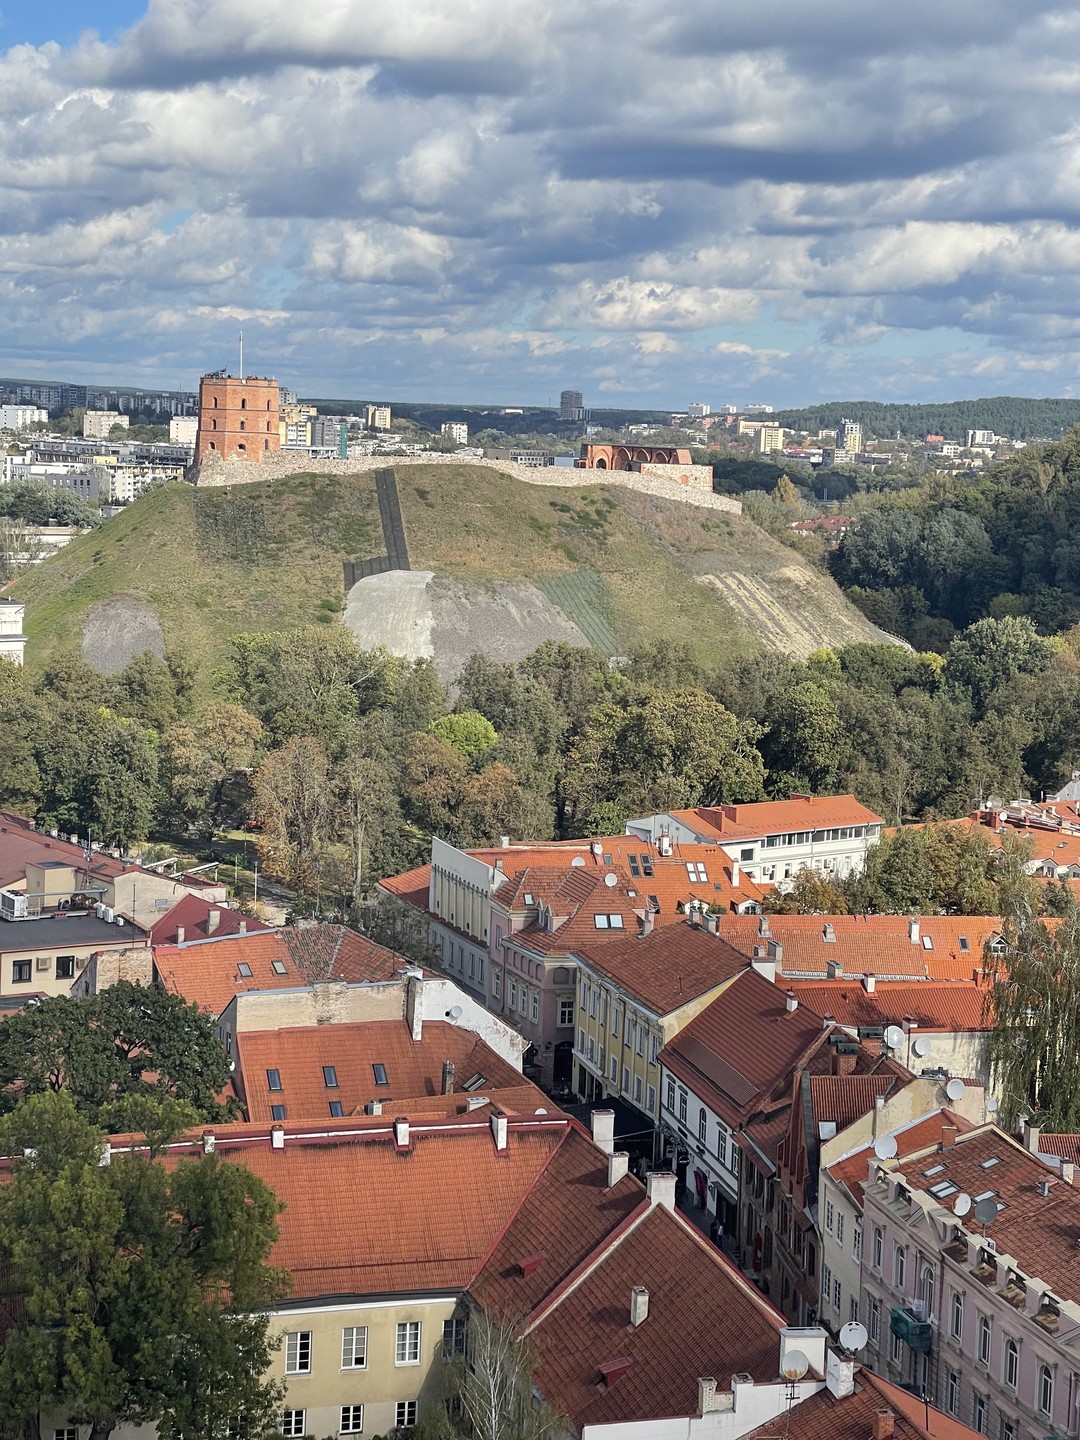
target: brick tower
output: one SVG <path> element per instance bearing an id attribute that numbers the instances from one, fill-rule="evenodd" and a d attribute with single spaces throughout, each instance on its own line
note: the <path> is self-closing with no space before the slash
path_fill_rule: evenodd
<path id="1" fill-rule="evenodd" d="M 260 461 L 266 454 L 280 450 L 279 411 L 279 386 L 275 380 L 253 377 L 237 378 L 220 371 L 202 377 L 200 381 L 198 425 L 194 460 L 199 463 L 210 456 Z"/>

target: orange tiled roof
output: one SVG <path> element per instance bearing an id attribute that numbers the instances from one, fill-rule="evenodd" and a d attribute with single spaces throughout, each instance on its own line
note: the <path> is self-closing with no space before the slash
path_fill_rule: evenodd
<path id="1" fill-rule="evenodd" d="M 427 910 L 430 890 L 430 881 L 431 865 L 427 864 L 401 874 L 378 881 L 378 888 L 416 909 Z"/>
<path id="2" fill-rule="evenodd" d="M 247 916 L 222 904 L 211 902 L 195 895 L 186 895 L 150 928 L 151 943 L 155 945 L 176 944 L 179 928 L 183 928 L 186 942 L 209 938 L 213 934 L 220 938 L 241 933 L 256 933 L 268 931 L 271 927 L 259 919 Z M 211 911 L 217 911 L 217 920 L 213 929 L 209 929 Z"/>
<path id="3" fill-rule="evenodd" d="M 827 1388 L 789 1408 L 784 1417 L 782 1429 L 788 1440 L 870 1440 L 877 1414 L 887 1408 L 894 1413 L 893 1440 L 976 1440 L 976 1432 L 931 1406 L 929 1424 L 923 1400 L 881 1379 L 865 1368 L 858 1367 L 855 1392 L 841 1399 L 835 1398 Z M 750 1432 L 746 1440 L 776 1440 L 779 1430 L 778 1422 L 774 1420 Z"/>
<path id="4" fill-rule="evenodd" d="M 0 810 L 0 888 L 22 880 L 26 864 L 54 861 L 72 865 L 81 870 L 87 869 L 84 847 L 85 837 L 74 843 L 64 834 L 55 836 L 36 828 L 32 820 L 5 810 Z M 153 873 L 159 879 L 171 880 L 179 887 L 192 890 L 212 888 L 214 883 L 203 876 L 187 874 L 164 876 L 95 848 L 89 864 L 89 873 L 93 881 L 112 881 L 124 875 L 140 873 Z"/>
<path id="5" fill-rule="evenodd" d="M 943 1124 L 952 1124 L 960 1132 L 971 1128 L 971 1123 L 957 1113 L 947 1109 L 939 1109 L 891 1132 L 897 1142 L 900 1157 L 920 1150 L 940 1139 Z M 828 1168 L 829 1173 L 848 1193 L 861 1211 L 863 1201 L 862 1187 L 867 1178 L 869 1162 L 873 1154 L 872 1145 L 867 1144 L 834 1162 Z"/>
<path id="6" fill-rule="evenodd" d="M 683 1219 L 658 1204 L 602 1255 L 599 1263 L 544 1312 L 529 1336 L 540 1358 L 537 1385 L 551 1405 L 569 1416 L 578 1432 L 586 1426 L 697 1414 L 697 1378 L 702 1375 L 728 1376 L 741 1370 L 760 1383 L 777 1379 L 781 1317 L 749 1282 Z M 629 1324 L 631 1287 L 644 1286 L 649 1292 L 648 1317 L 635 1328 Z M 631 1363 L 612 1384 L 602 1383 L 601 1366 L 623 1357 Z"/>
<path id="7" fill-rule="evenodd" d="M 616 1227 L 625 1222 L 646 1199 L 643 1185 L 629 1174 L 607 1189 L 607 1157 L 575 1126 L 546 1166 L 471 1286 L 471 1294 L 486 1311 L 512 1317 L 526 1317 L 590 1255 Z"/>
<path id="8" fill-rule="evenodd" d="M 1039 1138 L 1038 1149 L 1041 1154 L 1056 1156 L 1064 1160 L 1075 1164 L 1080 1162 L 1080 1134 L 1052 1134 L 1042 1133 Z"/>
<path id="9" fill-rule="evenodd" d="M 886 1096 L 902 1088 L 904 1083 L 890 1069 L 871 1074 L 829 1075 L 812 1075 L 810 1079 L 810 1091 L 814 1122 L 819 1125 L 823 1122 L 832 1122 L 838 1133 L 874 1110 L 877 1096 Z"/>
<path id="10" fill-rule="evenodd" d="M 463 1106 L 468 1097 L 461 1087 L 479 1075 L 485 1081 L 474 1093 L 485 1096 L 502 1090 L 531 1091 L 530 1109 L 549 1104 L 544 1095 L 472 1032 L 443 1021 L 425 1021 L 421 1040 L 413 1040 L 403 1019 L 295 1027 L 273 1031 L 239 1032 L 235 1041 L 249 1120 L 257 1123 L 271 1120 L 271 1105 L 285 1105 L 288 1120 L 326 1120 L 331 1102 L 340 1103 L 345 1116 L 357 1113 L 370 1101 L 381 1101 L 386 1106 L 400 1106 L 414 1098 L 441 1097 L 443 1063 L 449 1060 L 455 1066 L 454 1083 L 457 1103 Z M 282 1088 L 272 1092 L 268 1089 L 266 1071 L 277 1070 Z M 387 1084 L 378 1085 L 372 1067 L 377 1063 L 386 1067 Z M 332 1067 L 337 1084 L 327 1087 L 323 1067 Z"/>
<path id="11" fill-rule="evenodd" d="M 696 833 L 724 842 L 730 840 L 755 838 L 766 835 L 851 825 L 882 824 L 882 818 L 861 804 L 852 793 L 834 796 L 794 797 L 784 800 L 702 808 L 668 812 L 681 823 Z"/>
<path id="12" fill-rule="evenodd" d="M 654 930 L 650 935 L 622 937 L 599 945 L 584 944 L 574 953 L 586 967 L 610 979 L 656 1015 L 666 1015 L 692 1000 L 729 981 L 747 969 L 746 959 L 717 936 L 698 926 L 686 923 Z"/>
<path id="13" fill-rule="evenodd" d="M 992 1026 L 984 1014 L 985 987 L 971 980 L 896 982 L 877 982 L 872 993 L 867 993 L 863 986 L 849 979 L 810 981 L 792 979 L 788 984 L 799 1000 L 821 1015 L 830 1016 L 843 1026 L 858 1027 L 898 1025 L 907 1017 L 916 1022 L 920 1030 L 953 1033 L 989 1030 Z"/>
<path id="14" fill-rule="evenodd" d="M 917 937 L 913 939 L 910 918 L 892 915 L 838 916 L 772 915 L 765 917 L 726 915 L 720 917 L 720 934 L 749 956 L 759 947 L 768 947 L 770 939 L 781 946 L 776 972 L 785 976 L 825 976 L 829 962 L 838 963 L 849 976 L 873 975 L 901 979 L 969 979 L 982 968 L 984 942 L 1000 931 L 1000 917 L 919 916 Z"/>

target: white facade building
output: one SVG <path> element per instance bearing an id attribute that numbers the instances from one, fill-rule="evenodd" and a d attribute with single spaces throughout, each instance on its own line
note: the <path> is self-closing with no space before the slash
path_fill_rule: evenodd
<path id="1" fill-rule="evenodd" d="M 26 638 L 23 632 L 24 612 L 25 608 L 23 604 L 9 599 L 0 599 L 0 659 L 7 659 L 19 665 L 23 665 Z"/>
<path id="2" fill-rule="evenodd" d="M 0 410 L 0 429 L 15 431 L 36 424 L 46 424 L 48 420 L 48 412 L 32 405 L 1 405 Z"/>
<path id="3" fill-rule="evenodd" d="M 83 425 L 83 437 L 93 439 L 107 439 L 113 426 L 119 426 L 128 429 L 130 424 L 129 417 L 118 412 L 86 410 L 84 414 Z"/>
<path id="4" fill-rule="evenodd" d="M 170 443 L 195 445 L 198 423 L 197 416 L 175 416 L 170 420 L 169 435 Z"/>
<path id="5" fill-rule="evenodd" d="M 452 439 L 456 443 L 464 445 L 468 443 L 468 425 L 462 422 L 446 422 L 441 425 L 441 434 L 445 437 Z"/>

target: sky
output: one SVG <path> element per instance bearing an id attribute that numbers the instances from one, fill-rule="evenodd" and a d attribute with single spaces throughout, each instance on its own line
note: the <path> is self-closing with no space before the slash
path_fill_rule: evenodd
<path id="1" fill-rule="evenodd" d="M 510 405 L 545 404 L 572 387 L 593 407 L 683 408 L 692 401 L 798 405 L 838 399 L 945 400 L 997 394 L 1080 394 L 1080 11 L 1041 0 L 909 0 L 901 6 L 822 0 L 425 0 L 0 0 L 0 373 L 193 389 L 201 372 L 233 364 L 242 327 L 246 367 L 313 396 Z"/>

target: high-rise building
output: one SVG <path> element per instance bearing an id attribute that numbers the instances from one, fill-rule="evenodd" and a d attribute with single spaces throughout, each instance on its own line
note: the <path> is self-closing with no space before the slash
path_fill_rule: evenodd
<path id="1" fill-rule="evenodd" d="M 687 407 L 687 415 L 691 418 L 701 418 L 708 417 L 711 413 L 711 407 L 708 403 L 700 402 L 692 402 Z"/>
<path id="2" fill-rule="evenodd" d="M 441 434 L 445 437 L 450 438 L 456 443 L 464 445 L 468 443 L 468 427 L 466 423 L 460 422 L 446 422 L 441 425 Z"/>
<path id="3" fill-rule="evenodd" d="M 200 462 L 209 457 L 261 460 L 265 454 L 279 451 L 281 442 L 279 427 L 279 387 L 274 379 L 251 377 L 232 377 L 221 371 L 201 377 L 200 381 L 198 427 L 196 441 L 195 461 Z"/>
<path id="4" fill-rule="evenodd" d="M 366 425 L 369 430 L 391 430 L 391 409 L 389 405 L 368 404 L 366 408 Z"/>
<path id="5" fill-rule="evenodd" d="M 842 418 L 837 428 L 836 445 L 837 452 L 842 451 L 846 453 L 857 453 L 861 451 L 863 446 L 862 428 L 861 423 L 846 418 Z"/>
<path id="6" fill-rule="evenodd" d="M 125 429 L 129 428 L 130 421 L 127 415 L 115 411 L 103 410 L 85 410 L 83 420 L 83 438 L 107 439 L 113 426 L 120 426 Z"/>
<path id="7" fill-rule="evenodd" d="M 197 418 L 192 416 L 175 416 L 170 419 L 169 436 L 170 442 L 174 444 L 194 444 L 197 436 L 198 422 Z"/>
<path id="8" fill-rule="evenodd" d="M 559 416 L 560 420 L 569 421 L 584 419 L 583 395 L 581 391 L 565 390 L 560 393 L 560 407 Z"/>
<path id="9" fill-rule="evenodd" d="M 767 423 L 761 425 L 757 432 L 757 448 L 759 453 L 772 453 L 782 451 L 784 439 L 784 429 L 778 425 Z"/>

